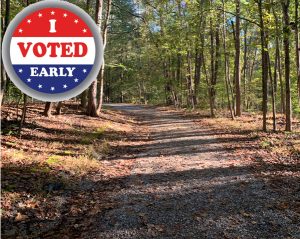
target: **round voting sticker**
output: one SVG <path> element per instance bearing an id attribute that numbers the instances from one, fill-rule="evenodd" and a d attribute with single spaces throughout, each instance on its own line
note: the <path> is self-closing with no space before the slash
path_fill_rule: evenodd
<path id="1" fill-rule="evenodd" d="M 97 26 L 88 14 L 78 7 L 72 4 L 66 2 L 55 0 L 47 0 L 29 6 L 17 15 L 10 24 L 5 34 L 2 49 L 3 60 L 5 68 L 10 78 L 19 89 L 26 94 L 34 98 L 45 101 L 60 101 L 69 99 L 76 96 L 85 90 L 96 78 L 101 66 L 103 57 L 103 46 L 99 31 Z"/>

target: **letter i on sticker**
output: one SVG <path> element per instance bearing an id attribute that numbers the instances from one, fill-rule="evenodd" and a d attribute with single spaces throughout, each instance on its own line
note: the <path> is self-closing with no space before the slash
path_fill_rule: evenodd
<path id="1" fill-rule="evenodd" d="M 52 33 L 55 33 L 56 31 L 55 27 L 56 21 L 55 19 L 51 19 L 50 21 L 49 19 L 50 25 L 50 31 L 48 32 Z"/>

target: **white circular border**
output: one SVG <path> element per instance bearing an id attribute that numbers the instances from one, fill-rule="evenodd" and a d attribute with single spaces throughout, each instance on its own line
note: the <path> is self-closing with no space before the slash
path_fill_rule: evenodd
<path id="1" fill-rule="evenodd" d="M 83 10 L 79 7 L 73 4 L 60 0 L 44 0 L 44 1 L 32 4 L 27 7 L 20 12 L 15 17 L 10 23 L 7 29 L 3 39 L 2 50 L 2 57 L 5 69 L 12 82 L 24 93 L 36 99 L 49 102 L 55 102 L 67 100 L 78 95 L 88 88 L 95 79 L 96 81 L 101 66 L 103 62 L 103 44 L 101 35 L 99 30 L 97 26 L 90 16 Z M 10 45 L 12 36 L 15 29 L 26 16 L 41 9 L 47 8 L 49 7 L 53 7 L 65 9 L 70 11 L 81 17 L 90 29 L 93 35 L 95 43 L 96 50 L 95 59 L 93 66 L 88 76 L 76 87 L 64 93 L 50 94 L 36 91 L 28 86 L 19 78 L 14 69 L 11 62 L 10 51 Z"/>

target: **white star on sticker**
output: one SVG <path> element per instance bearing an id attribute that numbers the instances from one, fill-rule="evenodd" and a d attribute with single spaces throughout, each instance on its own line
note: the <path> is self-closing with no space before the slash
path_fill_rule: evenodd
<path id="1" fill-rule="evenodd" d="M 88 71 L 85 69 L 83 69 L 83 72 L 86 73 Z"/>
<path id="2" fill-rule="evenodd" d="M 68 87 L 65 83 L 65 85 L 63 85 L 63 88 L 67 88 Z"/>
<path id="3" fill-rule="evenodd" d="M 83 32 L 86 33 L 88 31 L 85 29 L 83 29 Z"/>
<path id="4" fill-rule="evenodd" d="M 78 79 L 76 78 L 73 80 L 76 82 L 78 82 Z"/>
<path id="5" fill-rule="evenodd" d="M 55 12 L 53 11 L 51 11 L 51 15 L 55 15 Z"/>
<path id="6" fill-rule="evenodd" d="M 21 29 L 19 29 L 19 33 L 22 33 L 24 31 Z"/>
<path id="7" fill-rule="evenodd" d="M 68 15 L 69 14 L 65 13 L 62 15 L 66 18 Z"/>
<path id="8" fill-rule="evenodd" d="M 40 13 L 39 12 L 38 17 L 42 17 L 42 13 Z"/>
<path id="9" fill-rule="evenodd" d="M 39 83 L 38 88 L 41 89 L 42 87 L 41 83 L 40 85 Z"/>
<path id="10" fill-rule="evenodd" d="M 51 87 L 51 91 L 54 91 L 55 89 L 55 87 Z"/>
<path id="11" fill-rule="evenodd" d="M 22 73 L 24 71 L 21 69 L 19 69 L 19 73 Z"/>
<path id="12" fill-rule="evenodd" d="M 27 82 L 31 82 L 31 79 L 29 78 L 28 77 Z"/>
<path id="13" fill-rule="evenodd" d="M 79 22 L 77 18 L 74 22 L 76 24 Z"/>
<path id="14" fill-rule="evenodd" d="M 27 22 L 28 23 L 30 24 L 32 22 L 31 19 L 28 19 Z"/>

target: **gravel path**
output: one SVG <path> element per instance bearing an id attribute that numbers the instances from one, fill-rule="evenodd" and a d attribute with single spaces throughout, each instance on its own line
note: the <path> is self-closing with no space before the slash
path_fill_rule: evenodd
<path id="1" fill-rule="evenodd" d="M 129 159 L 135 158 L 135 163 L 130 176 L 123 179 L 126 186 L 110 196 L 119 205 L 109 210 L 96 219 L 96 227 L 87 238 L 131 238 L 233 238 L 300 238 L 299 214 L 295 212 L 272 207 L 282 198 L 282 192 L 271 188 L 266 179 L 256 176 L 252 166 L 243 162 L 242 158 L 229 159 L 217 136 L 208 128 L 204 128 L 194 123 L 192 119 L 184 118 L 178 114 L 151 108 L 126 105 L 112 105 L 113 108 L 132 114 L 139 119 L 138 131 L 139 127 L 148 130 L 149 138 L 140 145 L 134 145 L 136 154 L 129 156 L 123 155 Z"/>

